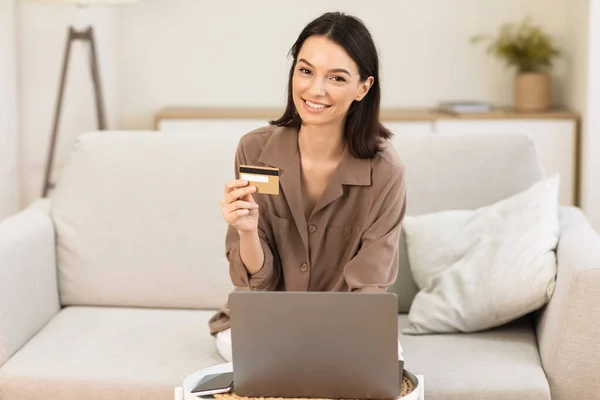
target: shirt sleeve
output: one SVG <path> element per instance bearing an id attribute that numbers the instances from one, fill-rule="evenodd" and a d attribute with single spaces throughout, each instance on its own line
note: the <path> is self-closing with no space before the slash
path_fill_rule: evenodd
<path id="1" fill-rule="evenodd" d="M 399 244 L 401 232 L 401 225 L 406 209 L 406 195 L 404 166 L 397 171 L 386 185 L 375 205 L 370 224 L 363 234 L 359 251 L 344 267 L 344 277 L 351 291 L 370 292 L 385 292 L 395 281 L 398 274 L 399 252 Z"/>
<path id="2" fill-rule="evenodd" d="M 241 258 L 240 251 L 240 238 L 237 229 L 229 225 L 227 230 L 226 239 L 226 256 L 229 262 L 229 270 L 232 283 L 237 287 L 246 287 L 252 290 L 272 290 L 276 287 L 279 277 L 279 268 L 275 268 L 275 262 L 268 238 L 265 231 L 266 228 L 259 217 L 258 231 L 260 242 L 264 255 L 264 261 L 260 270 L 254 274 L 249 274 Z M 247 163 L 241 139 L 236 152 L 235 163 L 235 174 L 236 178 L 238 174 L 239 165 Z"/>

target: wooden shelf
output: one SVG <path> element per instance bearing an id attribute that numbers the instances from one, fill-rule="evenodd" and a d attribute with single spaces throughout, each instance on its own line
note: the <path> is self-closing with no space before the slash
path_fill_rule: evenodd
<path id="1" fill-rule="evenodd" d="M 454 114 L 446 112 L 433 108 L 388 108 L 382 110 L 380 116 L 382 121 L 434 121 L 442 119 L 491 119 L 565 119 L 578 120 L 578 115 L 570 111 L 562 109 L 556 109 L 545 112 L 519 112 L 509 108 L 497 108 L 488 113 Z M 281 116 L 283 110 L 279 108 L 226 107 L 167 107 L 155 112 L 154 123 L 156 129 L 160 120 L 167 119 L 262 119 L 267 120 L 276 119 Z"/>

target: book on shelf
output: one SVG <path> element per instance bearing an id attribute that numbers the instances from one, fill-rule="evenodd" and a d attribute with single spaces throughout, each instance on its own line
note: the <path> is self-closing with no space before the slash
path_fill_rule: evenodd
<path id="1" fill-rule="evenodd" d="M 447 101 L 443 102 L 440 102 L 439 107 L 440 111 L 456 114 L 486 113 L 492 111 L 492 107 L 490 103 L 475 101 Z"/>

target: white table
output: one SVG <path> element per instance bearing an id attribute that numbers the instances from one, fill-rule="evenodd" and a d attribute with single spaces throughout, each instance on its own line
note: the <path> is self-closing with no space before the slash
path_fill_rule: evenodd
<path id="1" fill-rule="evenodd" d="M 181 387 L 176 387 L 174 393 L 174 400 L 198 400 L 197 396 L 192 394 L 191 391 L 195 384 L 205 375 L 217 373 L 230 372 L 233 370 L 232 363 L 224 363 L 202 369 L 186 377 Z M 424 385 L 424 379 L 423 375 L 416 375 L 420 384 L 420 391 L 419 395 L 409 395 L 401 399 L 405 400 L 425 400 Z M 212 399 L 212 396 L 202 397 L 208 399 Z"/>

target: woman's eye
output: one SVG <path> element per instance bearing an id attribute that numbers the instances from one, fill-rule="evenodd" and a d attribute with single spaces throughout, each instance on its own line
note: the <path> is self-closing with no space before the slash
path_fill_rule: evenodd
<path id="1" fill-rule="evenodd" d="M 337 82 L 344 82 L 346 81 L 343 77 L 337 76 L 332 77 L 333 80 Z"/>
<path id="2" fill-rule="evenodd" d="M 299 68 L 299 71 L 303 73 L 304 74 L 308 74 L 311 72 L 308 69 L 304 68 Z"/>

